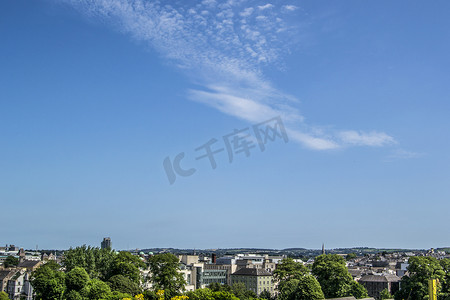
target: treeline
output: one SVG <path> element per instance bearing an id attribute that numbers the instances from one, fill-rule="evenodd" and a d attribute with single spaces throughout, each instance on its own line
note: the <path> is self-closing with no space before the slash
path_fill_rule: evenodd
<path id="1" fill-rule="evenodd" d="M 186 293 L 184 290 L 186 283 L 180 271 L 179 257 L 169 253 L 155 255 L 150 257 L 147 262 L 143 262 L 141 258 L 128 252 L 116 252 L 109 249 L 102 249 L 91 247 L 83 246 L 65 251 L 61 266 L 53 260 L 41 266 L 32 273 L 31 283 L 36 293 L 36 300 L 95 300 L 99 299 L 112 300 L 134 299 L 149 300 L 168 300 L 199 299 L 222 300 L 244 300 L 257 299 L 256 294 L 246 289 L 244 284 L 235 284 L 231 286 L 224 286 L 217 284 L 213 284 L 208 288 Z M 142 290 L 142 283 L 151 282 L 152 288 L 147 290 Z M 144 277 L 140 269 L 148 269 L 151 275 Z"/>
<path id="2" fill-rule="evenodd" d="M 317 256 L 310 269 L 303 265 L 302 263 L 296 262 L 291 258 L 283 259 L 274 272 L 275 279 L 279 281 L 278 288 L 278 300 L 294 300 L 301 299 L 316 300 L 328 298 L 333 298 L 353 296 L 358 299 L 367 297 L 367 290 L 360 284 L 354 281 L 347 268 L 344 258 L 338 255 L 333 254 Z"/>
<path id="3" fill-rule="evenodd" d="M 408 262 L 409 264 L 408 268 L 409 275 L 403 276 L 400 285 L 401 289 L 394 295 L 396 300 L 406 299 L 413 300 L 420 300 L 428 298 L 428 279 L 437 279 L 437 296 L 438 300 L 446 300 L 450 299 L 450 259 L 447 258 L 439 260 L 433 257 L 428 257 L 420 256 L 418 257 L 410 257 Z"/>
<path id="4" fill-rule="evenodd" d="M 102 249 L 83 246 L 67 250 L 63 255 L 62 266 L 53 261 L 43 265 L 32 273 L 31 282 L 36 293 L 36 298 L 40 300 L 87 300 L 101 299 L 110 300 L 134 299 L 157 300 L 165 299 L 218 300 L 228 300 L 275 299 L 274 295 L 267 291 L 262 292 L 259 297 L 253 292 L 246 289 L 243 283 L 233 284 L 232 286 L 213 284 L 206 288 L 184 293 L 186 283 L 181 272 L 178 257 L 170 253 L 160 254 L 152 256 L 146 262 L 128 252 L 116 252 L 110 249 Z M 274 279 L 278 282 L 276 299 L 283 300 L 309 299 L 311 300 L 352 296 L 359 298 L 367 297 L 367 292 L 363 286 L 353 280 L 346 267 L 344 258 L 337 255 L 322 255 L 317 257 L 313 265 L 309 268 L 291 258 L 285 259 L 278 265 L 274 273 Z M 152 289 L 142 290 L 142 283 L 151 282 Z M 148 269 L 151 276 L 143 277 L 140 269 Z"/>
<path id="5" fill-rule="evenodd" d="M 186 283 L 181 272 L 178 257 L 169 253 L 154 255 L 146 262 L 128 252 L 116 252 L 110 249 L 103 249 L 84 246 L 65 251 L 61 265 L 51 260 L 32 273 L 31 282 L 36 294 L 36 299 L 47 300 L 87 300 L 101 299 L 110 300 L 134 299 L 154 300 L 169 299 L 214 300 L 244 300 L 257 299 L 257 294 L 246 289 L 244 284 L 235 284 L 231 286 L 216 284 L 190 292 L 183 291 Z M 283 259 L 274 272 L 274 280 L 278 282 L 276 300 L 295 300 L 299 299 L 312 300 L 353 296 L 358 299 L 368 297 L 366 289 L 352 278 L 347 269 L 344 258 L 338 255 L 330 254 L 317 256 L 313 264 L 309 268 L 291 258 Z M 400 290 L 394 295 L 396 299 L 422 300 L 428 297 L 428 279 L 437 279 L 438 300 L 450 300 L 450 259 L 439 260 L 432 257 L 411 257 L 409 261 L 408 274 L 402 278 Z M 259 299 L 272 300 L 276 298 L 267 291 L 259 294 Z M 151 290 L 143 290 L 142 283 L 151 282 Z M 141 269 L 148 269 L 151 276 L 143 277 Z M 382 292 L 382 298 L 391 298 L 387 290 Z M 5 300 L 5 293 L 0 293 L 0 298 Z"/>
<path id="6" fill-rule="evenodd" d="M 62 266 L 54 261 L 50 261 L 40 267 L 32 273 L 31 283 L 36 293 L 36 298 L 44 300 L 69 299 L 67 300 L 101 299 L 113 300 L 120 299 L 129 298 L 142 292 L 140 285 L 141 281 L 141 277 L 140 268 L 145 268 L 146 264 L 138 257 L 133 255 L 128 252 L 116 252 L 110 249 L 103 249 L 84 246 L 65 251 Z"/>

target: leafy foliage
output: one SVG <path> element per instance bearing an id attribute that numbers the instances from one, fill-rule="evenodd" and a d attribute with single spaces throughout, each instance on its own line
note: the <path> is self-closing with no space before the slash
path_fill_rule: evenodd
<path id="1" fill-rule="evenodd" d="M 316 277 L 326 298 L 334 298 L 352 296 L 356 298 L 363 298 L 367 297 L 367 291 L 363 286 L 353 280 L 345 264 L 345 260 L 341 256 L 334 254 L 329 254 L 327 255 L 321 255 L 316 258 L 312 267 L 312 272 Z"/>
<path id="2" fill-rule="evenodd" d="M 409 263 L 408 270 L 411 275 L 402 277 L 401 284 L 401 290 L 395 294 L 395 299 L 424 299 L 428 294 L 428 279 L 438 279 L 438 295 L 440 299 L 445 295 L 446 291 L 441 290 L 443 286 L 446 287 L 445 279 L 446 275 L 442 266 L 436 258 L 432 257 L 410 257 L 408 263 Z M 446 262 L 442 263 L 447 267 Z"/>
<path id="3" fill-rule="evenodd" d="M 213 298 L 216 300 L 243 300 L 237 297 L 232 293 L 224 291 L 215 291 L 217 292 L 213 292 Z"/>
<path id="4" fill-rule="evenodd" d="M 356 253 L 350 253 L 346 255 L 346 259 L 347 261 L 353 259 L 357 258 L 357 257 Z"/>
<path id="5" fill-rule="evenodd" d="M 37 299 L 46 300 L 57 300 L 61 299 L 66 289 L 65 280 L 65 273 L 59 271 L 60 266 L 54 261 L 51 261 L 46 264 L 41 266 L 36 270 L 32 274 L 31 283 L 37 295 Z"/>
<path id="6" fill-rule="evenodd" d="M 87 274 L 86 270 L 80 267 L 76 267 L 69 271 L 66 275 L 66 286 L 68 290 L 72 290 L 79 291 L 84 288 L 90 279 L 88 274 Z"/>
<path id="7" fill-rule="evenodd" d="M 387 290 L 389 289 L 385 289 L 381 291 L 380 294 L 380 298 L 381 300 L 392 299 L 394 298 L 393 295 L 391 295 L 389 291 Z"/>
<path id="8" fill-rule="evenodd" d="M 82 247 L 71 248 L 67 251 L 65 251 L 63 261 L 63 266 L 69 271 L 76 267 L 80 267 L 86 270 L 90 278 L 97 278 L 103 280 L 107 280 L 110 275 L 111 266 L 116 256 L 115 252 L 110 249 L 100 249 L 100 248 L 83 245 Z"/>
<path id="9" fill-rule="evenodd" d="M 7 256 L 7 257 L 4 262 L 3 264 L 5 268 L 13 267 L 18 265 L 19 263 L 19 259 L 13 256 Z"/>
<path id="10" fill-rule="evenodd" d="M 37 299 L 48 300 L 46 299 L 58 300 L 62 299 L 75 300 L 100 299 L 111 300 L 121 300 L 125 298 L 129 298 L 142 292 L 139 286 L 140 280 L 140 267 L 145 267 L 145 265 L 138 257 L 134 256 L 127 252 L 122 252 L 118 254 L 109 250 L 83 246 L 66 251 L 63 263 L 66 269 L 66 273 L 60 270 L 62 267 L 55 262 L 51 261 L 41 266 L 33 273 L 31 282 L 37 294 Z M 108 284 L 100 279 L 109 279 Z M 89 276 L 89 272 L 95 276 L 99 276 L 93 278 Z"/>
<path id="11" fill-rule="evenodd" d="M 265 290 L 261 292 L 259 296 L 259 299 L 263 299 L 270 300 L 274 299 L 274 297 L 272 297 L 271 293 L 267 290 Z"/>
<path id="12" fill-rule="evenodd" d="M 6 292 L 2 291 L 0 291 L 0 300 L 9 300 L 8 295 Z"/>
<path id="13" fill-rule="evenodd" d="M 159 254 L 152 256 L 149 260 L 149 264 L 150 270 L 152 274 L 151 280 L 153 284 L 154 290 L 164 290 L 168 298 L 170 298 L 180 294 L 184 289 L 186 283 L 182 275 L 179 271 L 179 259 L 175 255 L 168 253 Z"/>
<path id="14" fill-rule="evenodd" d="M 84 300 L 84 299 L 79 292 L 75 290 L 72 290 L 68 292 L 65 296 L 66 300 Z"/>
<path id="15" fill-rule="evenodd" d="M 121 275 L 128 278 L 136 284 L 140 284 L 140 273 L 139 268 L 144 268 L 147 266 L 142 262 L 139 257 L 135 256 L 128 252 L 123 251 L 115 256 L 111 266 L 111 269 L 108 277 L 117 275 Z"/>
<path id="16" fill-rule="evenodd" d="M 109 286 L 104 282 L 98 279 L 91 279 L 81 291 L 80 294 L 85 297 L 89 299 L 105 299 L 105 298 L 110 296 L 111 292 L 111 290 Z"/>
<path id="17" fill-rule="evenodd" d="M 298 279 L 289 279 L 283 286 L 280 292 L 278 299 L 283 300 L 315 300 L 324 299 L 324 295 L 322 291 L 321 287 L 318 281 L 311 275 L 305 275 Z"/>
<path id="18" fill-rule="evenodd" d="M 291 258 L 284 258 L 277 266 L 276 270 L 274 271 L 274 275 L 275 279 L 279 281 L 278 290 L 283 289 L 283 285 L 287 283 L 289 280 L 294 279 L 300 280 L 305 275 L 309 274 L 309 270 L 302 263 L 296 262 Z"/>
<path id="19" fill-rule="evenodd" d="M 257 297 L 256 293 L 252 291 L 247 289 L 244 283 L 240 282 L 239 283 L 235 283 L 231 285 L 231 287 L 230 292 L 235 295 L 235 296 L 241 300 L 252 299 Z"/>
<path id="20" fill-rule="evenodd" d="M 186 293 L 190 300 L 214 300 L 213 293 L 214 292 L 210 289 L 208 288 L 204 288 L 202 289 L 198 289 L 194 291 L 190 291 Z"/>
<path id="21" fill-rule="evenodd" d="M 208 287 L 210 288 L 213 293 L 213 297 L 219 296 L 222 297 L 229 297 L 228 293 L 229 294 L 233 295 L 237 298 L 241 300 L 253 299 L 257 298 L 257 297 L 256 293 L 252 291 L 247 289 L 244 283 L 235 283 L 230 286 L 225 284 L 224 285 L 217 283 L 211 283 Z M 217 293 L 220 292 L 222 293 Z"/>
<path id="22" fill-rule="evenodd" d="M 136 295 L 141 293 L 141 290 L 138 284 L 123 275 L 114 275 L 109 279 L 108 283 L 111 289 L 111 290 L 129 294 L 132 295 Z"/>

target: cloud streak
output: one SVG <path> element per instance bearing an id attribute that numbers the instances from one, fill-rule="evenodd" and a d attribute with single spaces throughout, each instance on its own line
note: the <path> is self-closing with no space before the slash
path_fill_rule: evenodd
<path id="1" fill-rule="evenodd" d="M 178 68 L 189 74 L 191 79 L 202 88 L 188 90 L 188 96 L 191 100 L 208 105 L 226 114 L 251 122 L 260 122 L 278 115 L 282 117 L 286 124 L 291 138 L 310 149 L 324 150 L 352 146 L 384 146 L 396 143 L 392 137 L 382 132 L 338 131 L 324 133 L 306 124 L 303 117 L 297 108 L 299 102 L 296 98 L 277 89 L 264 76 L 262 71 L 263 66 L 280 64 L 284 56 L 288 53 L 297 27 L 286 20 L 299 10 L 297 6 L 291 4 L 277 5 L 265 2 L 245 0 L 230 0 L 226 1 L 204 0 L 200 2 L 181 2 L 175 7 L 168 1 L 120 0 L 60 0 L 69 4 L 88 16 L 105 21 L 138 40 L 147 42 Z"/>

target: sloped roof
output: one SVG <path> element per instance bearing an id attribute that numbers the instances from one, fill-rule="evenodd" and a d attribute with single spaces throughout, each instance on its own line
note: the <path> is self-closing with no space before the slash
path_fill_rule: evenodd
<path id="1" fill-rule="evenodd" d="M 41 263 L 39 262 L 41 261 L 24 260 L 26 261 L 24 261 L 20 263 L 19 263 L 18 267 L 23 268 L 32 268 Z"/>
<path id="2" fill-rule="evenodd" d="M 368 282 L 397 282 L 401 280 L 399 276 L 388 274 L 386 275 L 367 275 L 362 277 L 359 281 Z"/>
<path id="3" fill-rule="evenodd" d="M 255 276 L 272 276 L 272 273 L 264 269 L 260 268 L 242 268 L 232 274 L 233 275 Z"/>
<path id="4" fill-rule="evenodd" d="M 22 275 L 20 271 L 16 271 L 16 274 L 10 279 L 14 281 L 16 280 Z"/>
<path id="5" fill-rule="evenodd" d="M 0 273 L 0 280 L 3 280 L 4 279 L 10 274 L 11 270 L 1 270 Z"/>

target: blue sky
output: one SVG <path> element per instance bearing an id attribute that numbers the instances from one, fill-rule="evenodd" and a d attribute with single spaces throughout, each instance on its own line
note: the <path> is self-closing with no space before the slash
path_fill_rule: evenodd
<path id="1" fill-rule="evenodd" d="M 449 111 L 450 26 L 448 1 L 215 1 L 45 0 L 33 1 L 1 1 L 0 6 L 0 188 L 1 210 L 0 243 L 10 243 L 29 248 L 64 248 L 85 244 L 98 245 L 103 237 L 110 236 L 116 249 L 155 247 L 201 248 L 253 247 L 280 248 L 293 247 L 320 248 L 323 241 L 329 248 L 359 246 L 421 248 L 449 246 L 448 212 L 450 208 Z M 224 147 L 223 136 L 278 116 L 282 119 L 290 142 L 277 139 L 267 144 L 264 152 L 252 147 L 249 157 L 237 152 L 231 164 L 225 150 L 215 156 L 217 166 L 214 170 L 206 159 L 196 160 L 199 147 L 215 137 L 214 147 Z M 178 176 L 171 185 L 162 163 L 167 156 L 171 160 L 184 151 L 181 167 L 197 169 L 191 177 Z"/>

